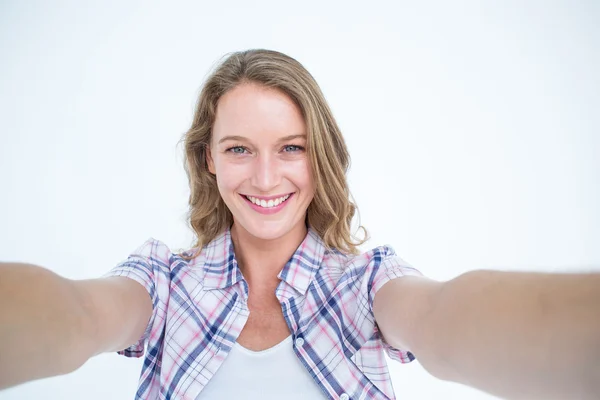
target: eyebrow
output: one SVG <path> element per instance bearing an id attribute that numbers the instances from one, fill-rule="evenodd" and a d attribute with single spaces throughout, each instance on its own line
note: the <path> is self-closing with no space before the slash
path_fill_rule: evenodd
<path id="1" fill-rule="evenodd" d="M 220 139 L 218 143 L 219 144 L 226 141 L 230 140 L 237 141 L 242 141 L 249 142 L 249 139 L 245 137 L 241 136 L 233 135 L 235 136 L 226 136 Z M 306 139 L 307 136 L 304 134 L 295 134 L 293 135 L 289 135 L 278 139 L 277 142 L 278 143 L 291 140 L 298 138 L 302 138 Z"/>

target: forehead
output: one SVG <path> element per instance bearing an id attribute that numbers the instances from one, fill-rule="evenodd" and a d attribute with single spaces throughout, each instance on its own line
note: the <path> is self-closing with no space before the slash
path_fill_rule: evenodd
<path id="1" fill-rule="evenodd" d="M 266 87 L 252 83 L 243 83 L 232 89 L 222 96 L 217 105 L 216 119 L 213 128 L 213 139 L 217 140 L 221 137 L 228 135 L 237 135 L 256 140 L 261 139 L 277 138 L 283 136 L 306 133 L 304 120 L 300 109 L 290 97 L 281 90 Z"/>

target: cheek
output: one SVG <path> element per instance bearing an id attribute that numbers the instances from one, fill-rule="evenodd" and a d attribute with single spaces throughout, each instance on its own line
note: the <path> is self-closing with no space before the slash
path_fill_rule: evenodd
<path id="1" fill-rule="evenodd" d="M 233 162 L 229 160 L 224 157 L 219 157 L 215 163 L 216 173 L 217 179 L 223 181 L 223 184 L 230 186 L 232 181 L 239 181 L 245 175 L 248 168 L 245 163 L 237 162 Z"/>
<path id="2" fill-rule="evenodd" d="M 217 172 L 217 181 L 219 189 L 224 190 L 230 190 L 238 187 L 243 180 L 243 175 L 230 170 L 222 170 Z"/>
<path id="3" fill-rule="evenodd" d="M 222 173 L 217 175 L 217 184 L 219 193 L 221 198 L 229 209 L 235 206 L 235 201 L 237 197 L 236 192 L 240 185 L 239 175 L 233 174 Z"/>
<path id="4" fill-rule="evenodd" d="M 291 166 L 290 171 L 290 176 L 298 187 L 305 190 L 314 190 L 314 181 L 312 176 L 312 172 L 308 161 L 304 161 L 295 165 Z"/>

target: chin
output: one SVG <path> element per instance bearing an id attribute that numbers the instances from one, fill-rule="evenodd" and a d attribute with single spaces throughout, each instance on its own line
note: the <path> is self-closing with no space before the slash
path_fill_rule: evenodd
<path id="1" fill-rule="evenodd" d="M 264 240 L 272 240 L 277 239 L 283 236 L 288 233 L 291 229 L 291 225 L 283 223 L 272 223 L 261 222 L 257 223 L 251 223 L 243 227 L 252 235 L 257 238 Z"/>
<path id="2" fill-rule="evenodd" d="M 249 233 L 250 235 L 262 240 L 273 240 L 281 238 L 292 231 L 298 222 L 287 221 L 249 221 L 247 220 L 238 222 L 238 225 Z"/>

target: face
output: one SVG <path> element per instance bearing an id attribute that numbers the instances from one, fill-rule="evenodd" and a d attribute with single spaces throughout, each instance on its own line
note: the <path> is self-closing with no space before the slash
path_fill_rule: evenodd
<path id="1" fill-rule="evenodd" d="M 315 190 L 306 150 L 306 128 L 300 109 L 284 92 L 258 85 L 245 83 L 240 85 L 226 93 L 219 101 L 207 160 L 210 172 L 215 174 L 220 194 L 232 214 L 237 229 L 241 228 L 257 238 L 268 240 L 280 238 L 297 229 L 305 230 L 304 223 L 307 209 L 314 196 Z"/>

